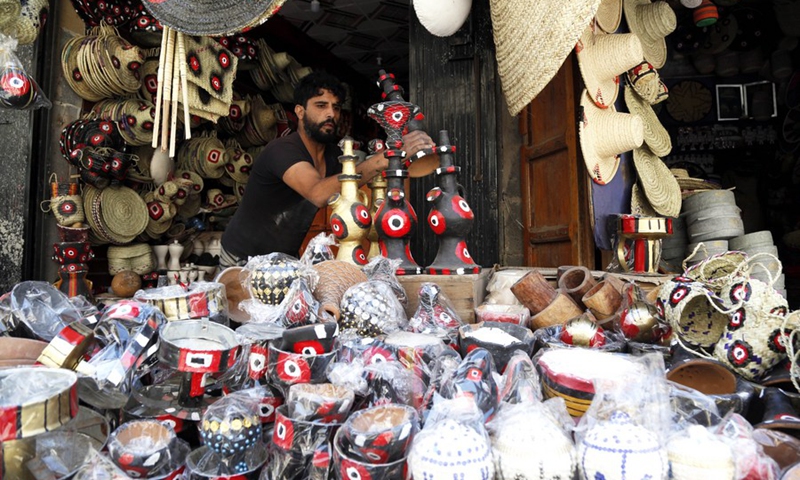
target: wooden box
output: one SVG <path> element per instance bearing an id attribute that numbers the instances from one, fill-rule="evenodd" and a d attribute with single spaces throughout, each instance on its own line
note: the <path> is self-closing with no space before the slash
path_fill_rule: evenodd
<path id="1" fill-rule="evenodd" d="M 480 274 L 470 275 L 419 275 L 397 276 L 398 280 L 405 290 L 408 298 L 408 304 L 406 308 L 406 313 L 409 318 L 415 314 L 419 303 L 418 294 L 420 285 L 425 282 L 430 282 L 438 284 L 452 304 L 456 312 L 465 323 L 475 323 L 475 315 L 474 308 L 482 303 L 485 295 L 485 289 L 492 272 L 492 268 L 484 268 Z"/>

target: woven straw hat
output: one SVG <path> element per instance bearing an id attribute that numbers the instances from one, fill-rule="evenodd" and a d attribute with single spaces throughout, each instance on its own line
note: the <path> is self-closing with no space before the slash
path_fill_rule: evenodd
<path id="1" fill-rule="evenodd" d="M 285 0 L 250 0 L 246 1 L 232 0 L 193 0 L 189 2 L 182 0 L 146 0 L 142 2 L 151 15 L 164 25 L 185 34 L 201 36 L 224 36 L 231 35 L 263 23 L 280 9 Z"/>
<path id="2" fill-rule="evenodd" d="M 663 157 L 668 155 L 672 149 L 670 136 L 659 120 L 652 107 L 644 100 L 635 93 L 631 87 L 626 87 L 624 92 L 626 104 L 630 113 L 641 117 L 643 123 L 644 133 L 644 142 L 654 154 L 659 157 Z"/>
<path id="3" fill-rule="evenodd" d="M 579 126 L 579 132 L 581 148 L 585 163 L 594 182 L 603 185 L 611 181 L 616 173 L 620 162 L 619 154 L 633 149 L 641 145 L 643 141 L 643 127 L 641 118 L 635 115 L 615 112 L 613 106 L 607 109 L 598 109 L 584 89 L 581 99 L 583 113 Z"/>
<path id="4" fill-rule="evenodd" d="M 490 0 L 493 31 L 497 54 L 498 70 L 510 113 L 516 116 L 550 82 L 575 45 L 584 29 L 596 13 L 600 0 L 578 0 L 547 2 L 525 2 L 518 0 Z"/>
<path id="5" fill-rule="evenodd" d="M 661 215 L 671 217 L 676 217 L 680 214 L 681 204 L 681 193 L 679 185 L 665 164 L 647 148 L 643 147 L 634 149 L 633 159 L 638 176 L 639 183 L 653 209 Z"/>
<path id="6" fill-rule="evenodd" d="M 446 37 L 452 35 L 464 24 L 471 10 L 472 0 L 414 0 L 412 3 L 418 19 L 423 26 L 432 34 L 439 37 Z"/>
<path id="7" fill-rule="evenodd" d="M 690 191 L 716 190 L 721 189 L 719 185 L 707 181 L 703 179 L 690 177 L 687 170 L 675 168 L 670 170 L 682 191 L 692 190 Z"/>
<path id="8" fill-rule="evenodd" d="M 650 217 L 657 217 L 659 215 L 653 208 L 639 187 L 638 184 L 634 183 L 631 193 L 631 213 L 635 215 L 640 215 Z"/>
<path id="9" fill-rule="evenodd" d="M 596 14 L 595 19 L 599 28 L 608 33 L 614 33 L 618 28 L 621 22 L 622 16 L 622 0 L 601 0 L 601 1 Z"/>
<path id="10" fill-rule="evenodd" d="M 582 77 L 589 93 L 596 105 L 602 108 L 606 108 L 614 104 L 619 91 L 619 76 L 642 62 L 643 56 L 641 44 L 636 35 L 630 34 L 606 34 L 598 30 L 596 35 L 592 24 L 584 32 L 575 48 Z"/>
<path id="11" fill-rule="evenodd" d="M 666 36 L 673 32 L 678 24 L 675 13 L 666 1 L 636 0 L 624 0 L 624 7 L 626 19 L 630 30 L 639 37 L 645 57 L 656 68 L 662 68 L 666 62 L 667 55 Z"/>
<path id="12" fill-rule="evenodd" d="M 143 199 L 132 189 L 121 186 L 112 186 L 103 190 L 99 197 L 102 204 L 102 220 L 110 237 L 116 240 L 124 238 L 133 239 L 144 231 L 149 220 L 149 216 L 147 206 Z"/>

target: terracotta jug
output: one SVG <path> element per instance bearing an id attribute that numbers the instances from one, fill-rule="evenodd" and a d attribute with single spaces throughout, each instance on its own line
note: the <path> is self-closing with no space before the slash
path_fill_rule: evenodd
<path id="1" fill-rule="evenodd" d="M 312 266 L 319 275 L 319 280 L 313 292 L 314 297 L 320 301 L 320 311 L 324 311 L 329 313 L 338 320 L 340 317 L 340 303 L 345 292 L 352 286 L 359 283 L 367 281 L 367 276 L 360 268 L 348 262 L 336 260 L 328 260 Z"/>
<path id="2" fill-rule="evenodd" d="M 356 164 L 357 157 L 353 153 L 353 141 L 350 137 L 344 140 L 343 153 L 338 159 L 342 164 L 342 173 L 338 177 L 341 184 L 341 193 L 334 194 L 328 202 L 333 211 L 330 218 L 331 227 L 334 235 L 339 242 L 339 249 L 335 259 L 359 265 L 365 265 L 368 261 L 361 242 L 367 235 L 373 221 L 367 207 L 368 200 L 366 192 L 358 190 L 358 181 L 362 176 L 356 172 Z"/>

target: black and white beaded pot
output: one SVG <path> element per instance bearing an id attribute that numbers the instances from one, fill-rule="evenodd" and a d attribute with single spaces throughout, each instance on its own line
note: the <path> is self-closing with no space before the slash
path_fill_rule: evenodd
<path id="1" fill-rule="evenodd" d="M 250 287 L 252 295 L 261 302 L 270 305 L 278 305 L 288 293 L 293 281 L 299 277 L 300 264 L 298 261 L 281 258 L 276 260 L 259 265 L 256 270 L 252 271 L 250 277 Z"/>
<path id="2" fill-rule="evenodd" d="M 387 284 L 380 282 L 363 282 L 348 289 L 342 297 L 339 324 L 342 330 L 354 329 L 359 336 L 372 337 L 386 333 L 391 333 L 399 329 L 399 316 L 405 315 L 403 309 Z"/>

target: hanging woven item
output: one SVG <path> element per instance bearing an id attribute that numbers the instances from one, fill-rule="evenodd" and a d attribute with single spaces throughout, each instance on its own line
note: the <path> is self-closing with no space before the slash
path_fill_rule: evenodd
<path id="1" fill-rule="evenodd" d="M 286 0 L 196 0 L 189 2 L 182 0 L 143 0 L 144 6 L 161 24 L 184 34 L 202 36 L 226 36 L 245 31 L 264 23 L 279 10 Z"/>

